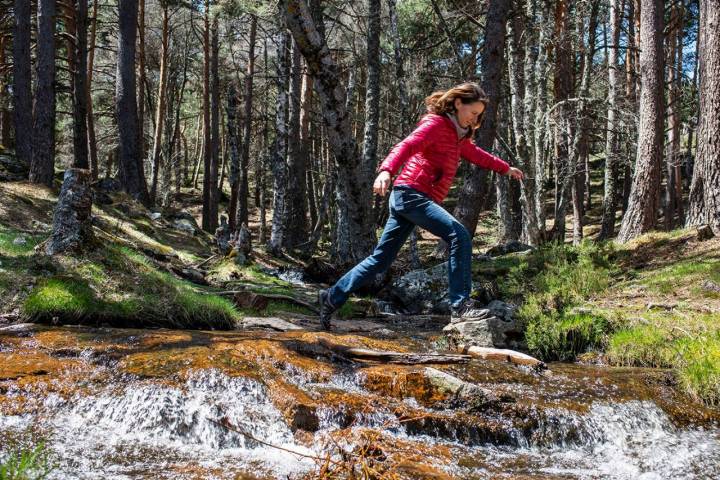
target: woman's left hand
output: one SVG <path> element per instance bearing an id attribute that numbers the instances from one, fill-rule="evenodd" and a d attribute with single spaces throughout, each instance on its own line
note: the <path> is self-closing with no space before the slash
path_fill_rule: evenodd
<path id="1" fill-rule="evenodd" d="M 514 167 L 510 167 L 510 168 L 506 174 L 506 175 L 518 180 L 522 180 L 524 177 L 524 173 L 519 169 Z"/>

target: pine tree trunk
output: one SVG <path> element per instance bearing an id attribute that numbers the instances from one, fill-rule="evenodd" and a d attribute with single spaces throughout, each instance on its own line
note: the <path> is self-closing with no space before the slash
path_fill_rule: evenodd
<path id="1" fill-rule="evenodd" d="M 153 137 L 152 166 L 152 178 L 150 194 L 150 198 L 153 205 L 156 201 L 159 173 L 161 167 L 161 163 L 165 163 L 164 168 L 168 167 L 168 159 L 161 160 L 161 155 L 163 130 L 165 126 L 165 118 L 167 98 L 168 71 L 169 51 L 169 14 L 167 2 L 161 2 L 162 17 L 160 62 L 159 71 L 159 79 L 155 119 L 155 131 Z"/>
<path id="2" fill-rule="evenodd" d="M 278 94 L 276 118 L 275 122 L 276 128 L 275 140 L 272 151 L 271 168 L 273 175 L 273 213 L 270 240 L 268 246 L 269 251 L 279 257 L 285 242 L 287 221 L 287 165 L 286 160 L 288 136 L 288 89 L 290 69 L 290 58 L 289 51 L 291 44 L 290 34 L 285 28 L 284 22 L 281 21 L 281 40 L 278 46 L 278 52 L 276 82 Z"/>
<path id="3" fill-rule="evenodd" d="M 523 218 L 522 224 L 523 228 L 522 240 L 532 245 L 538 245 L 541 241 L 541 232 L 538 226 L 539 222 L 538 211 L 543 207 L 537 204 L 537 189 L 541 187 L 538 178 L 537 164 L 534 160 L 529 142 L 532 138 L 530 115 L 534 110 L 533 105 L 525 105 L 525 100 L 534 96 L 534 79 L 530 76 L 533 68 L 527 68 L 528 63 L 534 66 L 535 60 L 531 51 L 525 49 L 525 44 L 530 45 L 534 42 L 530 39 L 523 40 L 523 33 L 525 29 L 525 19 L 523 14 L 517 14 L 509 20 L 510 38 L 508 66 L 508 73 L 511 95 L 511 111 L 513 134 L 515 138 L 514 147 L 516 158 L 527 179 L 521 185 L 522 192 L 521 199 Z"/>
<path id="4" fill-rule="evenodd" d="M 93 0 L 93 4 L 92 19 L 88 54 L 87 87 L 87 119 L 88 147 L 92 179 L 97 181 L 99 173 L 98 157 L 94 113 L 92 97 L 92 85 L 97 33 L 97 20 L 98 0 Z"/>
<path id="5" fill-rule="evenodd" d="M 209 208 L 210 226 L 212 230 L 216 230 L 218 223 L 219 197 L 218 178 L 218 169 L 220 162 L 220 99 L 219 68 L 219 33 L 218 16 L 214 15 L 211 29 L 212 37 L 211 50 L 211 103 L 210 107 L 212 136 L 211 143 L 211 163 L 209 184 L 210 188 L 210 203 Z"/>
<path id="6" fill-rule="evenodd" d="M 30 53 L 31 35 L 31 8 L 29 0 L 15 0 L 14 4 L 13 55 L 13 102 L 15 141 L 15 151 L 18 161 L 30 167 L 32 159 L 32 109 L 31 76 L 31 57 Z"/>
<path id="7" fill-rule="evenodd" d="M 138 160 L 140 167 L 144 172 L 144 161 L 146 157 L 145 132 L 145 101 L 146 68 L 145 63 L 146 58 L 145 47 L 145 0 L 139 0 L 138 27 L 138 52 L 137 81 L 139 85 L 137 103 L 138 107 Z"/>
<path id="8" fill-rule="evenodd" d="M 608 58 L 608 101 L 606 141 L 606 158 L 604 172 L 604 193 L 603 198 L 601 227 L 599 239 L 608 239 L 614 235 L 616 215 L 615 216 L 617 198 L 619 163 L 619 137 L 618 132 L 620 127 L 618 119 L 619 89 L 619 82 L 620 74 L 618 62 L 619 44 L 621 28 L 620 12 L 620 0 L 612 0 L 610 6 L 610 31 L 611 43 Z"/>
<path id="9" fill-rule="evenodd" d="M 690 191 L 690 200 L 686 225 L 695 226 L 706 224 L 711 226 L 716 233 L 720 233 L 720 0 L 701 0 L 700 6 L 699 87 L 700 109 L 697 136 L 697 151 L 694 171 Z"/>
<path id="10" fill-rule="evenodd" d="M 283 244 L 284 248 L 295 248 L 307 240 L 307 234 L 308 230 L 306 208 L 306 176 L 307 164 L 301 144 L 301 123 L 302 67 L 302 56 L 296 42 L 292 42 L 290 80 L 290 101 L 287 166 L 288 170 L 288 179 L 294 179 L 288 182 L 287 188 L 286 209 L 287 228 Z"/>
<path id="11" fill-rule="evenodd" d="M 626 242 L 656 227 L 657 212 L 659 205 L 659 196 L 663 142 L 663 40 L 662 36 L 663 26 L 663 3 L 659 0 L 642 0 L 641 5 L 641 28 L 640 33 L 642 48 L 640 59 L 641 81 L 638 147 L 635 172 L 627 211 L 624 216 L 618 238 L 619 242 Z"/>
<path id="12" fill-rule="evenodd" d="M 231 82 L 226 93 L 226 112 L 227 124 L 226 131 L 229 133 L 227 137 L 230 163 L 228 179 L 230 185 L 231 193 L 228 207 L 229 227 L 232 232 L 236 231 L 237 225 L 237 216 L 238 194 L 240 183 L 240 157 L 238 133 L 236 122 L 236 117 L 238 109 L 237 102 L 237 93 L 234 82 Z"/>
<path id="13" fill-rule="evenodd" d="M 240 174 L 239 217 L 241 223 L 248 223 L 249 210 L 248 206 L 249 198 L 248 172 L 249 166 L 250 147 L 252 128 L 253 83 L 255 59 L 255 50 L 257 23 L 257 18 L 253 15 L 251 21 L 249 42 L 248 57 L 247 74 L 245 78 L 244 109 L 244 129 L 242 143 L 242 153 Z"/>
<path id="14" fill-rule="evenodd" d="M 76 0 L 75 38 L 74 69 L 72 80 L 73 98 L 73 119 L 74 167 L 85 169 L 89 168 L 88 153 L 87 112 L 87 24 L 88 11 L 87 0 Z"/>
<path id="15" fill-rule="evenodd" d="M 489 0 L 486 30 L 481 59 L 482 85 L 490 100 L 486 108 L 484 124 L 476 131 L 475 144 L 484 149 L 488 150 L 492 148 L 497 128 L 497 118 L 498 102 L 500 98 L 502 73 L 505 63 L 504 55 L 505 45 L 506 24 L 510 6 L 510 0 Z M 475 234 L 481 209 L 489 189 L 488 170 L 477 167 L 471 167 L 470 175 L 466 178 L 453 215 L 467 228 L 471 235 Z"/>
<path id="16" fill-rule="evenodd" d="M 203 172 L 203 194 L 202 229 L 213 234 L 218 224 L 216 199 L 217 181 L 217 166 L 214 162 L 213 129 L 211 122 L 211 107 L 210 103 L 211 91 L 211 50 L 210 37 L 211 33 L 210 22 L 210 0 L 205 0 L 205 7 L 203 41 L 204 53 L 203 76 L 203 105 L 204 131 L 203 154 L 204 167 Z"/>
<path id="17" fill-rule="evenodd" d="M 118 14 L 119 20 L 116 85 L 116 109 L 119 138 L 119 176 L 124 189 L 133 197 L 145 204 L 150 203 L 141 162 L 138 161 L 139 152 L 138 147 L 138 124 L 136 98 L 135 59 L 138 8 L 137 10 L 137 0 L 119 0 Z"/>
<path id="18" fill-rule="evenodd" d="M 339 69 L 324 39 L 318 31 L 305 0 L 284 0 L 282 4 L 289 27 L 306 61 L 309 71 L 315 79 L 316 90 L 322 102 L 323 117 L 326 125 L 330 147 L 339 171 L 336 192 L 337 216 L 337 232 L 333 243 L 332 260 L 340 266 L 351 266 L 365 258 L 372 250 L 376 241 L 374 230 L 367 230 L 368 218 L 371 213 L 371 205 L 364 203 L 368 193 L 363 190 L 361 179 L 361 159 L 357 145 L 352 134 L 350 116 L 345 106 L 346 94 L 341 81 Z"/>
<path id="19" fill-rule="evenodd" d="M 38 5 L 37 18 L 38 28 L 37 61 L 37 84 L 34 111 L 32 159 L 29 178 L 31 182 L 52 186 L 54 175 L 56 102 L 55 89 L 55 53 L 56 49 L 55 42 L 56 0 L 39 0 Z"/>
<path id="20" fill-rule="evenodd" d="M 554 100 L 557 105 L 555 112 L 555 166 L 557 174 L 556 202 L 554 220 L 552 231 L 553 238 L 559 242 L 563 242 L 565 238 L 567 203 L 569 199 L 575 172 L 574 158 L 570 155 L 570 146 L 572 135 L 570 117 L 571 109 L 567 101 L 573 93 L 573 88 L 571 58 L 571 33 L 569 28 L 568 9 L 567 0 L 557 0 L 555 8 L 555 32 L 554 37 L 556 46 L 555 55 L 554 90 Z"/>

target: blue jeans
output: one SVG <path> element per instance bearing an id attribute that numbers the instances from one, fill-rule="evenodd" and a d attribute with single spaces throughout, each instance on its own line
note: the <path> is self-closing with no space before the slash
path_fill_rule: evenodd
<path id="1" fill-rule="evenodd" d="M 416 225 L 443 239 L 448 244 L 450 257 L 448 263 L 449 285 L 449 299 L 451 306 L 456 306 L 469 297 L 471 290 L 471 254 L 472 250 L 471 237 L 466 228 L 450 214 L 425 194 L 406 186 L 398 186 L 391 191 L 389 203 L 389 216 L 381 237 L 373 253 L 349 271 L 328 290 L 330 302 L 337 308 L 346 302 L 350 294 L 371 281 L 377 275 L 387 270 L 410 234 Z"/>

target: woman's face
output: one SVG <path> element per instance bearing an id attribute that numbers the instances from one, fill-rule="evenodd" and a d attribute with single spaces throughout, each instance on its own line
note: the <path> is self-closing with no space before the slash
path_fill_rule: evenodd
<path id="1" fill-rule="evenodd" d="M 471 103 L 465 104 L 457 97 L 454 102 L 456 110 L 456 115 L 460 126 L 464 128 L 469 127 L 474 127 L 478 121 L 479 115 L 483 113 L 485 107 L 484 103 L 479 101 Z"/>

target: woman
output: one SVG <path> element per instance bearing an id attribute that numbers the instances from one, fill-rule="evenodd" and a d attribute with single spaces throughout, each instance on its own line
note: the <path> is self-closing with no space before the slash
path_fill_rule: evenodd
<path id="1" fill-rule="evenodd" d="M 449 247 L 449 298 L 451 306 L 451 321 L 485 315 L 487 311 L 477 309 L 470 298 L 471 286 L 471 236 L 463 225 L 440 206 L 448 192 L 456 173 L 461 156 L 472 163 L 519 180 L 523 178 L 523 172 L 472 144 L 471 138 L 474 130 L 481 126 L 488 98 L 480 86 L 469 81 L 445 91 L 435 92 L 425 99 L 428 112 L 418 123 L 416 129 L 406 138 L 395 146 L 377 169 L 379 173 L 373 185 L 374 193 L 385 196 L 392 178 L 404 164 L 404 169 L 395 180 L 389 203 L 389 216 L 380 240 L 373 253 L 348 272 L 329 289 L 320 291 L 318 297 L 322 329 L 329 330 L 331 314 L 346 302 L 350 294 L 387 269 L 416 225 L 445 240 Z"/>

